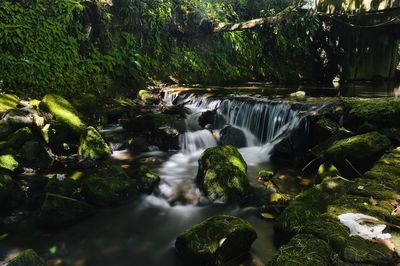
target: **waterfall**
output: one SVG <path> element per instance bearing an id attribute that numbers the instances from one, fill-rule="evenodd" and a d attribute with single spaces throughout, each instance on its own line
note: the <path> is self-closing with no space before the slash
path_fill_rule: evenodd
<path id="1" fill-rule="evenodd" d="M 182 151 L 186 153 L 191 153 L 195 152 L 199 150 L 205 150 L 206 148 L 213 147 L 217 145 L 217 141 L 215 136 L 208 130 L 201 130 L 197 131 L 191 132 L 186 132 L 186 133 L 180 136 L 180 142 Z"/>

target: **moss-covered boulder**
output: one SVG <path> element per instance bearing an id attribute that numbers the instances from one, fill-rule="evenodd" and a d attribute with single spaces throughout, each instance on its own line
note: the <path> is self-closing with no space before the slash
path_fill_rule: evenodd
<path id="1" fill-rule="evenodd" d="M 4 120 L 0 120 L 0 140 L 5 140 L 9 134 L 10 135 L 12 133 L 12 129 L 10 125 L 5 121 Z"/>
<path id="2" fill-rule="evenodd" d="M 152 94 L 150 91 L 146 90 L 140 90 L 138 93 L 138 99 L 142 101 L 143 103 L 148 104 L 154 104 L 158 102 L 159 100 L 158 96 Z"/>
<path id="3" fill-rule="evenodd" d="M 237 217 L 222 215 L 209 218 L 201 223 L 196 225 L 182 233 L 175 242 L 175 246 L 179 254 L 192 265 L 225 265 L 225 263 L 241 255 L 247 254 L 252 244 L 258 236 L 249 223 Z"/>
<path id="4" fill-rule="evenodd" d="M 18 149 L 19 148 L 27 141 L 35 139 L 35 136 L 32 131 L 29 127 L 26 127 L 19 129 L 10 135 L 9 135 L 7 139 L 7 143 L 8 147 L 10 147 L 14 149 Z"/>
<path id="5" fill-rule="evenodd" d="M 19 154 L 21 158 L 21 164 L 26 167 L 37 169 L 44 170 L 48 169 L 52 164 L 53 163 L 53 159 L 50 153 L 45 148 L 43 143 L 40 143 L 36 141 L 26 141 L 19 151 Z"/>
<path id="6" fill-rule="evenodd" d="M 331 120 L 330 120 L 326 118 L 321 118 L 311 124 L 311 132 L 313 140 L 314 145 L 326 140 L 333 136 L 339 132 L 339 125 Z"/>
<path id="7" fill-rule="evenodd" d="M 345 102 L 345 108 L 348 112 L 345 118 L 346 118 L 345 125 L 352 129 L 359 127 L 363 123 L 367 122 L 383 127 L 400 127 L 400 122 L 398 118 L 400 117 L 400 101 L 396 99 L 359 99 L 357 100 L 349 100 Z"/>
<path id="8" fill-rule="evenodd" d="M 73 131 L 68 127 L 61 123 L 51 123 L 44 126 L 41 130 L 42 135 L 44 140 L 54 153 L 59 154 L 64 154 L 68 152 L 68 150 L 65 150 L 64 145 L 66 143 L 78 143 L 79 139 L 78 139 Z"/>
<path id="9" fill-rule="evenodd" d="M 140 192 L 147 193 L 149 194 L 153 192 L 153 190 L 157 187 L 161 180 L 159 176 L 148 168 L 147 166 L 143 165 L 141 165 L 133 174 L 138 186 Z"/>
<path id="10" fill-rule="evenodd" d="M 327 242 L 314 236 L 310 234 L 302 234 L 294 236 L 288 244 L 281 247 L 278 252 L 274 257 L 268 264 L 268 266 L 328 266 L 333 265 L 332 259 L 334 252 Z"/>
<path id="11" fill-rule="evenodd" d="M 2 154 L 4 155 L 0 155 L 0 168 L 3 169 L 7 170 L 12 172 L 13 171 L 18 168 L 19 164 L 14 155 L 12 154 Z"/>
<path id="12" fill-rule="evenodd" d="M 111 156 L 111 149 L 105 141 L 99 132 L 93 127 L 88 127 L 83 133 L 80 140 L 79 150 L 79 154 L 82 158 L 95 159 L 105 159 Z"/>
<path id="13" fill-rule="evenodd" d="M 248 194 L 250 186 L 247 176 L 247 165 L 237 148 L 233 146 L 225 145 L 227 146 L 220 146 L 207 149 L 201 156 L 199 160 L 199 166 L 196 181 L 200 188 L 207 196 L 211 201 L 218 202 L 226 202 L 231 201 L 240 202 L 244 200 Z"/>
<path id="14" fill-rule="evenodd" d="M 377 132 L 370 132 L 334 142 L 331 146 L 326 149 L 324 153 L 324 157 L 335 165 L 341 173 L 351 167 L 356 167 L 358 171 L 362 172 L 370 168 L 375 161 L 390 147 L 391 143 L 387 137 Z"/>
<path id="15" fill-rule="evenodd" d="M 10 176 L 5 174 L 0 174 L 0 210 L 4 210 L 9 209 L 15 207 L 20 203 L 23 198 L 24 194 L 22 190 L 21 190 Z"/>
<path id="16" fill-rule="evenodd" d="M 374 179 L 387 182 L 394 183 L 396 187 L 400 187 L 400 147 L 397 148 L 382 156 L 374 165 L 371 169 L 364 174 L 364 178 Z"/>
<path id="17" fill-rule="evenodd" d="M 302 193 L 296 197 L 275 221 L 274 228 L 277 234 L 281 234 L 282 238 L 286 238 L 302 232 L 305 227 L 326 211 L 329 204 L 347 192 L 352 188 L 352 182 L 339 178 L 325 178 L 322 183 Z"/>
<path id="18" fill-rule="evenodd" d="M 47 193 L 45 200 L 39 212 L 39 216 L 38 216 L 40 225 L 50 227 L 57 227 L 70 224 L 85 218 L 93 214 L 93 207 L 81 201 L 74 199 L 55 194 Z"/>
<path id="19" fill-rule="evenodd" d="M 327 216 L 323 216 L 318 219 L 306 227 L 304 231 L 308 234 L 311 234 L 327 242 L 335 251 L 339 256 L 341 260 L 347 263 L 372 264 L 373 265 L 393 265 L 393 252 L 383 245 L 362 238 L 358 236 L 351 236 L 348 228 L 339 222 L 338 218 L 332 218 Z"/>
<path id="20" fill-rule="evenodd" d="M 82 133 L 85 128 L 86 128 L 85 124 L 82 119 L 82 115 L 74 108 L 70 102 L 61 96 L 52 94 L 47 94 L 42 100 L 40 104 L 40 108 L 50 112 L 57 120 L 57 121 L 66 125 L 70 127 L 74 131 L 78 134 Z"/>
<path id="21" fill-rule="evenodd" d="M 335 177 L 339 175 L 339 172 L 335 166 L 330 163 L 326 162 L 322 164 L 321 164 L 318 169 L 318 176 L 319 180 L 322 180 L 328 177 Z"/>
<path id="22" fill-rule="evenodd" d="M 59 180 L 56 178 L 51 179 L 46 185 L 45 190 L 46 194 L 47 193 L 55 194 L 63 196 L 80 200 L 83 198 L 82 191 L 82 182 L 79 180 L 73 180 L 75 179 L 68 177 L 63 178 L 65 179 Z M 81 172 L 77 174 L 81 175 Z"/>
<path id="23" fill-rule="evenodd" d="M 9 94 L 0 94 L 0 113 L 4 113 L 12 109 L 18 108 L 17 107 L 20 102 L 20 99 L 15 95 Z"/>
<path id="24" fill-rule="evenodd" d="M 44 266 L 46 265 L 44 261 L 41 257 L 39 257 L 37 253 L 31 249 L 30 249 L 22 251 L 17 257 L 16 257 L 7 263 L 5 264 L 8 266 Z"/>

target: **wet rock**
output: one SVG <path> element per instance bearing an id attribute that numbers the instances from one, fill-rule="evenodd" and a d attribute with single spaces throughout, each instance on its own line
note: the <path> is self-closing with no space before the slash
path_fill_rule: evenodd
<path id="1" fill-rule="evenodd" d="M 313 144 L 315 145 L 320 143 L 328 139 L 333 136 L 339 132 L 339 125 L 336 123 L 326 118 L 321 118 L 316 121 L 316 122 L 312 123 L 311 130 L 313 138 Z"/>
<path id="2" fill-rule="evenodd" d="M 258 173 L 259 179 L 263 181 L 267 181 L 271 179 L 274 175 L 274 172 L 270 170 L 260 170 Z"/>
<path id="3" fill-rule="evenodd" d="M 288 244 L 281 247 L 278 252 L 274 257 L 269 263 L 268 265 L 273 266 L 285 266 L 308 265 L 328 266 L 332 265 L 331 259 L 334 253 L 332 249 L 327 242 L 314 236 L 310 234 L 302 234 L 294 236 Z"/>
<path id="4" fill-rule="evenodd" d="M 140 90 L 138 93 L 138 99 L 142 101 L 144 103 L 149 105 L 153 104 L 157 104 L 160 100 L 158 96 L 151 93 L 150 91 L 146 90 Z"/>
<path id="5" fill-rule="evenodd" d="M 44 189 L 46 193 L 56 194 L 67 197 L 72 198 L 79 200 L 83 200 L 82 191 L 82 182 L 79 180 L 75 180 L 69 177 L 65 177 L 64 179 L 60 180 L 56 178 L 51 179 L 46 185 L 45 189 Z M 76 174 L 80 176 L 83 174 L 80 172 L 75 172 L 75 176 Z"/>
<path id="6" fill-rule="evenodd" d="M 198 121 L 198 123 L 201 128 L 205 128 L 207 124 L 208 125 L 213 125 L 215 120 L 216 112 L 215 110 L 211 111 L 212 110 L 209 110 L 204 112 L 199 116 Z"/>
<path id="7" fill-rule="evenodd" d="M 17 206 L 21 201 L 23 197 L 23 193 L 21 190 L 10 176 L 5 174 L 0 174 L 0 210 L 4 210 L 12 208 Z"/>
<path id="8" fill-rule="evenodd" d="M 43 259 L 37 255 L 37 253 L 31 249 L 30 249 L 22 251 L 16 258 L 15 258 L 10 261 L 5 265 L 10 266 L 44 266 L 46 265 Z"/>
<path id="9" fill-rule="evenodd" d="M 318 169 L 318 177 L 320 181 L 328 177 L 335 177 L 339 175 L 340 175 L 337 169 L 333 164 L 325 162 L 326 163 L 321 164 Z"/>
<path id="10" fill-rule="evenodd" d="M 55 194 L 48 193 L 42 206 L 40 210 L 38 218 L 40 225 L 44 226 L 53 227 L 57 227 L 74 223 L 91 215 L 94 211 L 93 207 L 83 202 L 70 198 Z"/>
<path id="11" fill-rule="evenodd" d="M 80 140 L 79 150 L 79 154 L 82 158 L 97 159 L 105 159 L 111 156 L 111 149 L 102 137 L 100 133 L 93 127 L 88 127 L 83 133 Z"/>
<path id="12" fill-rule="evenodd" d="M 378 265 L 394 265 L 393 256 L 393 252 L 381 244 L 366 240 L 358 236 L 350 236 L 350 233 L 347 227 L 340 223 L 337 218 L 331 218 L 327 216 L 322 216 L 321 218 L 316 220 L 304 229 L 307 234 L 311 234 L 329 243 L 338 255 L 341 260 L 347 263 L 367 264 Z"/>
<path id="13" fill-rule="evenodd" d="M 382 135 L 377 132 L 372 132 L 345 139 L 335 142 L 329 147 L 326 150 L 323 154 L 324 158 L 330 161 L 338 168 L 341 173 L 350 167 L 349 162 L 361 172 L 367 170 L 384 152 L 391 144 L 390 140 L 386 136 Z"/>
<path id="14" fill-rule="evenodd" d="M 140 192 L 151 194 L 153 191 L 158 185 L 160 181 L 160 177 L 146 166 L 142 165 L 132 173 L 132 175 L 135 179 L 137 182 L 138 187 Z"/>
<path id="15" fill-rule="evenodd" d="M 305 226 L 312 222 L 323 213 L 326 211 L 329 204 L 351 189 L 351 182 L 340 178 L 325 178 L 321 184 L 317 185 L 310 189 L 305 191 L 295 198 L 283 212 L 275 221 L 274 228 L 277 234 L 281 234 L 282 238 L 286 238 L 302 232 Z"/>
<path id="16" fill-rule="evenodd" d="M 400 147 L 397 148 L 382 156 L 374 165 L 371 169 L 364 174 L 365 178 L 373 179 L 378 181 L 385 182 L 393 183 L 395 186 L 400 187 Z"/>
<path id="17" fill-rule="evenodd" d="M 16 95 L 8 94 L 0 94 L 0 113 L 4 113 L 12 109 L 16 109 L 20 102 L 20 100 Z"/>
<path id="18" fill-rule="evenodd" d="M 68 127 L 60 123 L 52 123 L 44 126 L 41 131 L 43 138 L 48 145 L 54 153 L 59 154 L 68 154 L 71 152 L 65 149 L 65 143 L 77 143 L 78 139 L 73 131 Z"/>
<path id="19" fill-rule="evenodd" d="M 176 129 L 180 133 L 184 133 L 186 129 L 185 123 L 183 119 L 178 116 L 165 114 L 153 113 L 147 112 L 149 113 L 144 113 L 140 114 L 128 119 L 121 119 L 120 122 L 122 127 L 128 131 L 133 132 L 144 134 L 142 133 L 147 132 L 154 132 L 158 129 L 164 127 L 170 127 Z"/>
<path id="20" fill-rule="evenodd" d="M 238 256 L 247 254 L 252 244 L 258 236 L 249 223 L 237 217 L 222 215 L 209 218 L 201 223 L 196 225 L 182 233 L 177 239 L 175 243 L 175 246 L 179 254 L 187 261 L 195 265 L 224 265 L 229 261 L 238 257 Z"/>
<path id="21" fill-rule="evenodd" d="M 78 134 L 82 133 L 86 127 L 82 119 L 82 115 L 64 98 L 58 95 L 48 94 L 43 99 L 40 104 L 40 108 L 45 111 L 49 111 L 57 120 L 57 121 L 66 125 L 72 130 Z"/>
<path id="22" fill-rule="evenodd" d="M 14 130 L 25 127 L 32 127 L 32 128 L 36 127 L 40 128 L 44 126 L 44 122 L 45 122 L 44 118 L 39 115 L 36 110 L 28 108 L 24 108 L 22 109 L 14 109 L 9 111 L 4 118 L 4 122 L 5 120 Z"/>
<path id="23" fill-rule="evenodd" d="M 199 166 L 196 181 L 200 188 L 207 196 L 211 201 L 218 202 L 226 202 L 230 201 L 239 202 L 243 202 L 248 194 L 250 186 L 247 176 L 247 165 L 236 147 L 227 145 L 225 146 L 220 146 L 207 149 L 201 156 L 199 160 Z"/>
<path id="24" fill-rule="evenodd" d="M 382 130 L 381 133 L 386 136 L 394 143 L 398 145 L 399 143 L 400 145 L 400 128 L 386 128 Z"/>
<path id="25" fill-rule="evenodd" d="M 19 167 L 19 162 L 16 160 L 14 155 L 10 154 L 2 154 L 4 155 L 0 155 L 0 168 L 3 169 L 7 170 L 12 172 L 13 171 Z"/>
<path id="26" fill-rule="evenodd" d="M 9 134 L 10 135 L 12 133 L 12 129 L 10 125 L 4 120 L 0 120 L 0 138 L 1 140 L 5 140 Z"/>
<path id="27" fill-rule="evenodd" d="M 142 137 L 136 137 L 128 140 L 128 145 L 127 145 L 130 152 L 131 152 L 134 154 L 138 154 L 148 151 L 148 147 L 150 146 L 147 141 L 146 138 Z"/>
<path id="28" fill-rule="evenodd" d="M 222 145 L 231 145 L 235 146 L 239 148 L 248 146 L 247 145 L 246 136 L 244 132 L 238 128 L 228 125 L 223 128 L 220 132 L 220 140 L 219 140 Z"/>
<path id="29" fill-rule="evenodd" d="M 10 147 L 14 149 L 18 149 L 26 142 L 30 140 L 33 140 L 35 137 L 32 131 L 29 127 L 27 127 L 19 129 L 10 135 L 9 136 L 7 139 L 7 143 L 8 147 Z"/>
<path id="30" fill-rule="evenodd" d="M 21 162 L 25 167 L 37 169 L 44 170 L 48 169 L 52 164 L 53 162 L 53 158 L 45 148 L 43 144 L 36 141 L 27 141 L 21 148 L 19 151 L 19 154 L 21 158 Z"/>

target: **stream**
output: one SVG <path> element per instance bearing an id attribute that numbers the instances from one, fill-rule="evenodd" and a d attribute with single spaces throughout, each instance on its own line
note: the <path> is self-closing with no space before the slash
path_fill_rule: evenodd
<path id="1" fill-rule="evenodd" d="M 174 266 L 185 265 L 178 257 L 173 247 L 176 237 L 187 228 L 213 215 L 224 214 L 239 216 L 251 223 L 257 232 L 258 237 L 251 249 L 252 258 L 261 265 L 269 260 L 277 250 L 274 242 L 273 223 L 260 217 L 255 206 L 236 206 L 217 204 L 210 204 L 195 185 L 199 157 L 205 149 L 214 146 L 226 136 L 223 129 L 225 125 L 231 125 L 231 132 L 227 136 L 229 141 L 239 141 L 241 146 L 239 150 L 248 165 L 248 174 L 251 184 L 257 186 L 257 174 L 259 170 L 276 167 L 270 160 L 270 154 L 276 142 L 293 130 L 297 130 L 299 135 L 307 136 L 307 119 L 301 114 L 305 111 L 315 110 L 321 107 L 321 100 L 303 101 L 295 107 L 284 98 L 275 97 L 282 92 L 287 93 L 287 89 L 275 87 L 270 95 L 271 89 L 257 90 L 251 95 L 241 95 L 236 89 L 234 95 L 229 93 L 223 97 L 201 92 L 193 94 L 175 90 L 163 92 L 163 100 L 168 105 L 183 103 L 190 113 L 185 120 L 187 132 L 179 137 L 181 150 L 167 154 L 155 149 L 140 156 L 147 157 L 157 157 L 164 161 L 153 169 L 162 179 L 156 192 L 121 207 L 103 210 L 93 217 L 55 233 L 49 234 L 28 230 L 10 236 L 0 242 L 0 253 L 3 259 L 25 248 L 33 248 L 53 265 L 92 266 L 119 265 Z M 344 89 L 341 96 L 384 97 L 393 96 L 397 91 L 386 87 L 374 93 L 367 87 Z M 209 129 L 200 129 L 199 118 L 205 111 L 216 111 L 216 117 Z M 319 92 L 324 88 L 313 87 L 306 90 L 307 95 L 322 97 Z M 118 157 L 128 152 L 115 147 L 114 157 Z M 330 98 L 327 102 L 335 100 L 337 95 L 329 95 L 333 91 L 324 91 Z M 119 126 L 107 130 L 121 130 Z"/>

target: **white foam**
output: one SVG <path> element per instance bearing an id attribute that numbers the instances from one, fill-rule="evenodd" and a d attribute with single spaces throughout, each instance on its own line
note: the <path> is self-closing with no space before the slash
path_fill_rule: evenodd
<path id="1" fill-rule="evenodd" d="M 375 239 L 390 239 L 392 234 L 387 233 L 383 233 L 384 229 L 386 228 L 386 224 L 366 224 L 362 222 L 362 219 L 366 219 L 370 220 L 379 221 L 377 218 L 370 216 L 358 213 L 346 213 L 338 216 L 341 223 L 348 227 L 350 231 L 350 235 L 357 235 L 363 238 L 368 240 Z"/>

